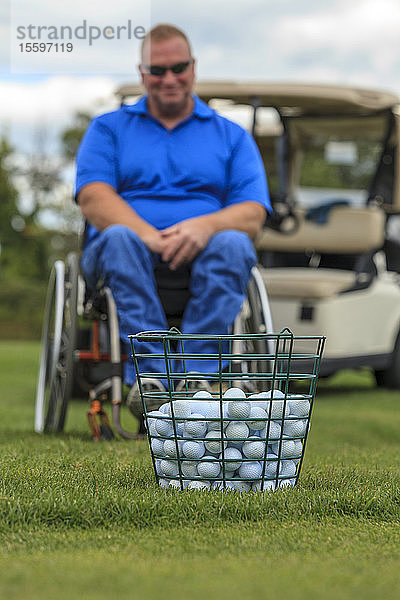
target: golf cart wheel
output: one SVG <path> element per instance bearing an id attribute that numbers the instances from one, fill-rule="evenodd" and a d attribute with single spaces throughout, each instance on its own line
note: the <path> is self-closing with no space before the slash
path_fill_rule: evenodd
<path id="1" fill-rule="evenodd" d="M 78 264 L 77 255 L 72 254 L 67 257 L 67 269 L 62 261 L 56 261 L 50 275 L 46 301 L 42 335 L 42 345 L 36 398 L 35 421 L 35 432 L 57 432 L 62 431 L 64 427 L 67 407 L 71 393 L 73 377 L 73 355 L 76 345 L 77 323 Z"/>
<path id="2" fill-rule="evenodd" d="M 400 389 L 400 333 L 399 331 L 395 345 L 392 356 L 391 361 L 387 369 L 375 371 L 375 378 L 378 386 L 390 389 Z"/>

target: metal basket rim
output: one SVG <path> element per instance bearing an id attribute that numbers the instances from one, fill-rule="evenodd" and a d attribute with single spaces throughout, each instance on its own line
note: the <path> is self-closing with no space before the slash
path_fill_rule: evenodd
<path id="1" fill-rule="evenodd" d="M 181 333 L 177 328 L 172 328 L 168 330 L 151 330 L 139 332 L 135 334 L 129 334 L 128 337 L 131 340 L 148 340 L 150 337 L 153 341 L 184 340 L 214 340 L 218 341 L 253 340 L 259 339 L 270 340 L 291 340 L 304 341 L 309 340 L 322 341 L 326 339 L 326 335 L 296 335 L 287 328 L 278 333 L 253 333 L 231 334 L 189 334 Z"/>

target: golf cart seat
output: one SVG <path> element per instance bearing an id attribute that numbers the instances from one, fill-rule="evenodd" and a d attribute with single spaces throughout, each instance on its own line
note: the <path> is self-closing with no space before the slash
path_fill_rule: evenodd
<path id="1" fill-rule="evenodd" d="M 356 278 L 354 273 L 338 269 L 313 269 L 305 267 L 297 268 L 273 269 L 262 269 L 261 273 L 270 298 L 289 298 L 318 299 L 327 298 L 352 288 L 355 284 Z"/>
<path id="2" fill-rule="evenodd" d="M 288 236 L 273 230 L 265 228 L 257 240 L 257 251 L 268 258 L 264 263 L 268 268 L 262 269 L 262 276 L 271 298 L 325 298 L 369 284 L 376 273 L 374 254 L 381 249 L 384 243 L 386 217 L 384 211 L 377 207 L 332 206 L 322 223 L 308 218 L 306 211 L 297 211 L 298 228 Z M 329 268 L 322 266 L 328 264 L 333 266 Z"/>
<path id="3" fill-rule="evenodd" d="M 302 252 L 324 254 L 360 254 L 380 249 L 384 245 L 386 216 L 383 210 L 378 207 L 371 205 L 364 207 L 358 207 L 347 205 L 333 205 L 322 222 L 311 219 L 310 213 L 300 209 L 295 212 L 298 222 L 297 229 L 289 235 L 285 235 L 272 229 L 264 228 L 257 241 L 257 249 L 261 252 L 265 251 L 282 252 Z"/>

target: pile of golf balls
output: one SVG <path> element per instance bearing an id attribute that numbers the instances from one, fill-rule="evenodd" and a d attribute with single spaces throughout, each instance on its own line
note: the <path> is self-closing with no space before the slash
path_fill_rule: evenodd
<path id="1" fill-rule="evenodd" d="M 147 413 L 147 427 L 158 480 L 162 487 L 184 488 L 198 490 L 267 491 L 294 485 L 303 449 L 303 441 L 309 424 L 310 402 L 305 396 L 291 394 L 285 395 L 277 389 L 247 396 L 242 389 L 231 387 L 223 395 L 222 401 L 206 391 L 197 392 L 191 400 L 176 400 L 163 404 L 158 410 Z"/>

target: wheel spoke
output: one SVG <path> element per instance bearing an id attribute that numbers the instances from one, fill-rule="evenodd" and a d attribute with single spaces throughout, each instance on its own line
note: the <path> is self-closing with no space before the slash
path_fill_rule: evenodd
<path id="1" fill-rule="evenodd" d="M 66 273 L 64 262 L 56 261 L 50 276 L 46 305 L 42 338 L 42 351 L 37 390 L 35 418 L 35 430 L 39 432 L 48 431 L 63 431 L 67 405 L 71 391 L 73 375 L 73 353 L 75 349 L 77 322 L 78 262 L 76 255 L 70 255 L 68 259 L 68 268 Z"/>

